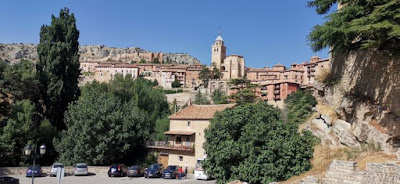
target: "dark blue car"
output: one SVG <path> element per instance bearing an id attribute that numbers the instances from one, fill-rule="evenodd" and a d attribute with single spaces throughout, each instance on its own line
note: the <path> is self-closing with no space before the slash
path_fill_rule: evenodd
<path id="1" fill-rule="evenodd" d="M 175 179 L 176 178 L 179 176 L 179 167 L 174 165 L 171 165 L 167 167 L 163 172 L 163 173 L 162 177 L 165 178 Z"/>
<path id="2" fill-rule="evenodd" d="M 30 177 L 35 176 L 35 177 L 43 175 L 42 174 L 42 170 L 40 165 L 35 165 L 35 166 L 34 168 L 31 164 L 30 166 L 28 166 L 26 173 L 26 177 Z"/>
<path id="3" fill-rule="evenodd" d="M 155 163 L 157 164 L 153 164 L 148 167 L 146 171 L 145 169 L 145 178 L 154 177 L 161 177 L 162 175 L 163 165 L 161 164 Z"/>

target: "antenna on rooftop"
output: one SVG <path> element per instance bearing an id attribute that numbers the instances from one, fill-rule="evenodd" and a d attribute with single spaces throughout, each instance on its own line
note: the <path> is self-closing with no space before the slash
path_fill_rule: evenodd
<path id="1" fill-rule="evenodd" d="M 219 25 L 219 29 L 218 34 L 220 37 L 221 33 L 221 27 Z"/>

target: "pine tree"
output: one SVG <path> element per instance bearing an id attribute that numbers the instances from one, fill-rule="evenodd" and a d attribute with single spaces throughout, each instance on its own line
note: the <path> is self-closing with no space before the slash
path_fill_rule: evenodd
<path id="1" fill-rule="evenodd" d="M 43 113 L 57 129 L 65 129 L 66 127 L 63 121 L 65 112 L 69 103 L 75 101 L 78 97 L 80 93 L 78 86 L 78 78 L 80 74 L 78 49 L 79 45 L 79 32 L 76 26 L 76 20 L 74 14 L 70 14 L 68 8 L 65 8 L 60 11 L 59 17 L 52 16 L 51 25 L 42 25 L 40 33 L 40 42 L 37 49 L 39 57 L 39 60 L 36 67 L 40 84 L 40 92 L 43 103 Z"/>
<path id="2" fill-rule="evenodd" d="M 315 7 L 318 14 L 325 14 L 330 12 L 331 7 L 337 3 L 339 3 L 343 5 L 341 9 L 337 11 L 333 11 L 327 18 L 327 20 L 324 24 L 315 26 L 309 37 L 313 50 L 317 51 L 330 46 L 334 51 L 338 49 L 348 51 L 363 49 L 372 49 L 386 52 L 390 54 L 398 54 L 400 49 L 400 11 L 399 13 L 400 5 L 399 0 L 313 0 L 307 4 L 311 7 Z"/>

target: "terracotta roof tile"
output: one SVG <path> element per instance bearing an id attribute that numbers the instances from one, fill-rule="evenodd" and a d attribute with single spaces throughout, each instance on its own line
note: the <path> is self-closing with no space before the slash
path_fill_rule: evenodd
<path id="1" fill-rule="evenodd" d="M 184 120 L 188 119 L 193 120 L 209 120 L 213 118 L 214 114 L 218 111 L 222 111 L 228 108 L 232 108 L 237 104 L 225 104 L 221 105 L 192 105 L 186 108 L 181 110 L 174 114 L 170 116 L 169 115 L 169 119 L 174 120 Z"/>

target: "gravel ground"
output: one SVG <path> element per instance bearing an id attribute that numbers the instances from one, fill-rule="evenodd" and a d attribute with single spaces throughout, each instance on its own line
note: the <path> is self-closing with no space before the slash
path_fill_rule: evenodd
<path id="1" fill-rule="evenodd" d="M 190 175 L 189 178 L 180 180 L 173 179 L 151 178 L 148 179 L 143 177 L 132 178 L 124 177 L 113 177 L 109 178 L 106 174 L 97 174 L 99 175 L 83 176 L 68 176 L 61 180 L 60 184 L 129 184 L 186 184 L 216 184 L 215 180 L 211 180 L 207 181 L 191 179 Z M 55 177 L 51 177 L 45 176 L 47 177 L 35 177 L 35 184 L 57 184 L 57 180 Z M 10 175 L 13 177 L 20 179 L 20 184 L 31 184 L 31 178 L 26 178 L 25 175 Z"/>

